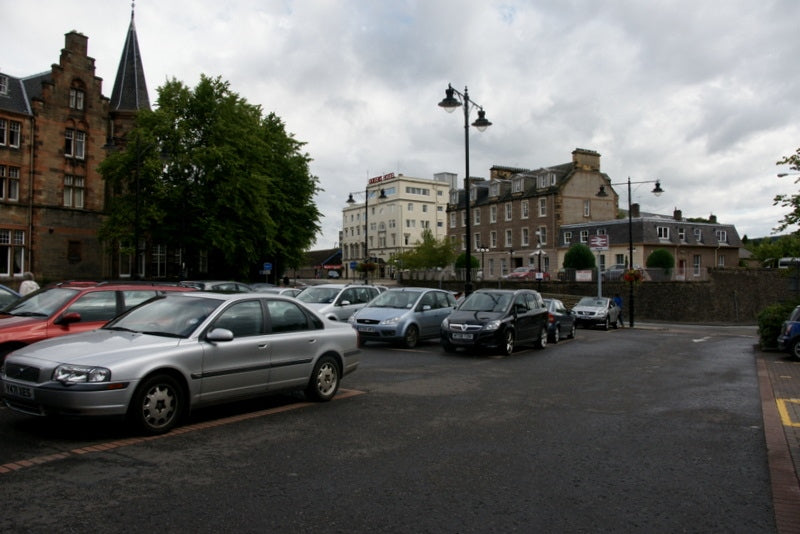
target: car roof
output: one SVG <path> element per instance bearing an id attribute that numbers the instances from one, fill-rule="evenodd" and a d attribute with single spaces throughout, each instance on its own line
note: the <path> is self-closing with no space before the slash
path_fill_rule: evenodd
<path id="1" fill-rule="evenodd" d="M 153 281 L 103 281 L 99 282 L 93 281 L 66 281 L 48 285 L 43 289 L 61 288 L 93 290 L 98 289 L 138 289 L 151 287 L 161 289 L 172 289 L 180 291 L 184 291 L 191 288 L 181 287 L 173 283 Z"/>

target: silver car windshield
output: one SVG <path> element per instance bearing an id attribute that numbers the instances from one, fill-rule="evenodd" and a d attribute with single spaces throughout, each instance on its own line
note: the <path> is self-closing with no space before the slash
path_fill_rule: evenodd
<path id="1" fill-rule="evenodd" d="M 507 309 L 512 299 L 512 295 L 507 293 L 475 292 L 469 295 L 459 308 L 462 311 L 473 311 L 500 312 Z"/>
<path id="2" fill-rule="evenodd" d="M 61 308 L 79 292 L 74 289 L 58 288 L 54 288 L 31 294 L 27 296 L 3 310 L 3 313 L 18 316 L 43 317 L 49 317 Z"/>
<path id="3" fill-rule="evenodd" d="M 371 302 L 369 307 L 390 308 L 407 309 L 411 308 L 418 299 L 422 292 L 420 291 L 405 291 L 391 290 L 382 293 Z"/>
<path id="4" fill-rule="evenodd" d="M 224 301 L 211 298 L 200 298 L 162 297 L 148 302 L 132 310 L 107 324 L 103 329 L 119 330 L 174 337 L 189 337 L 198 327 Z"/>
<path id="5" fill-rule="evenodd" d="M 304 290 L 296 297 L 297 299 L 307 303 L 318 303 L 323 304 L 332 303 L 340 291 L 340 288 L 309 287 Z"/>

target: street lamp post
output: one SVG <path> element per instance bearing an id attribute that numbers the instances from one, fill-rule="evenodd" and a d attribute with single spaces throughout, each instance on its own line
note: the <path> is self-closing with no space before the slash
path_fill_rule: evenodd
<path id="1" fill-rule="evenodd" d="M 479 248 L 476 251 L 481 253 L 481 272 L 482 274 L 481 279 L 485 279 L 486 278 L 485 267 L 484 256 L 487 251 L 488 253 L 490 249 L 485 245 L 481 244 Z"/>
<path id="2" fill-rule="evenodd" d="M 370 255 L 369 257 L 368 236 L 369 229 L 368 222 L 368 213 L 369 207 L 368 203 L 369 195 L 368 185 L 363 192 L 365 199 L 365 212 L 364 223 L 365 227 L 364 240 L 364 263 L 369 263 Z M 353 196 L 355 194 L 362 194 L 359 190 L 358 192 L 350 192 L 346 203 L 351 205 L 355 203 Z M 379 199 L 385 199 L 386 197 L 383 189 L 381 189 Z M 364 276 L 365 281 L 368 281 L 368 272 L 365 268 Z"/>
<path id="3" fill-rule="evenodd" d="M 540 241 L 537 245 L 536 250 L 530 255 L 534 255 L 538 256 L 538 266 L 536 275 L 538 282 L 538 290 L 541 294 L 541 286 L 544 275 L 542 271 L 542 256 L 547 254 L 541 247 Z"/>
<path id="4" fill-rule="evenodd" d="M 632 182 L 629 176 L 627 182 L 613 183 L 608 184 L 611 186 L 627 184 L 628 202 L 628 224 L 629 252 L 628 269 L 633 270 L 633 236 L 631 188 L 631 184 L 636 184 L 655 183 L 655 187 L 651 192 L 657 196 L 659 196 L 664 192 L 660 185 L 660 180 L 642 181 Z M 628 301 L 629 313 L 629 326 L 633 329 L 635 320 L 634 317 L 635 313 L 634 298 L 634 280 L 629 280 L 629 297 Z M 608 193 L 605 190 L 605 186 L 601 185 L 596 197 L 607 197 Z"/>
<path id="5" fill-rule="evenodd" d="M 464 115 L 465 147 L 465 175 L 464 179 L 465 201 L 465 212 L 466 239 L 465 248 L 466 270 L 464 290 L 464 295 L 468 296 L 472 291 L 471 268 L 471 248 L 472 244 L 470 210 L 470 182 L 469 159 L 469 114 L 472 108 L 478 107 L 478 119 L 471 124 L 480 131 L 484 131 L 492 123 L 485 118 L 485 112 L 482 107 L 470 99 L 466 86 L 463 94 L 453 88 L 449 83 L 446 92 L 446 97 L 438 105 L 448 112 L 453 112 L 456 108 L 463 106 Z"/>

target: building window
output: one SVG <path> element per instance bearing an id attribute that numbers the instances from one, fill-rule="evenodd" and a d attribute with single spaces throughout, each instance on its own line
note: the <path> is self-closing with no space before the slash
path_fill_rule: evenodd
<path id="1" fill-rule="evenodd" d="M 493 248 L 497 248 L 498 244 L 497 235 L 496 231 L 491 231 L 490 234 L 490 247 Z"/>
<path id="2" fill-rule="evenodd" d="M 475 225 L 480 225 L 481 221 L 481 212 L 479 208 L 475 208 L 473 211 L 473 221 Z"/>
<path id="3" fill-rule="evenodd" d="M 8 146 L 16 148 L 20 147 L 21 137 L 21 123 L 14 121 L 10 121 L 9 125 L 9 129 Z"/>
<path id="4" fill-rule="evenodd" d="M 728 242 L 727 237 L 727 232 L 724 230 L 716 230 L 715 233 L 718 243 L 726 243 Z"/>
<path id="5" fill-rule="evenodd" d="M 615 257 L 615 263 L 618 265 L 622 265 L 626 264 L 624 254 L 616 254 Z"/>
<path id="6" fill-rule="evenodd" d="M 473 249 L 476 250 L 480 248 L 481 244 L 481 234 L 479 233 L 475 233 L 473 237 Z"/>
<path id="7" fill-rule="evenodd" d="M 476 201 L 477 197 L 477 188 L 473 187 L 471 189 L 470 187 L 469 200 L 472 202 Z"/>
<path id="8" fill-rule="evenodd" d="M 455 228 L 456 226 L 456 212 L 452 212 L 450 213 L 449 222 L 450 228 Z"/>
<path id="9" fill-rule="evenodd" d="M 700 276 L 701 262 L 701 256 L 699 255 L 693 255 L 693 272 L 694 276 Z"/>
<path id="10" fill-rule="evenodd" d="M 8 167 L 0 164 L 0 200 L 17 201 L 19 200 L 19 177 L 20 169 L 17 167 Z"/>
<path id="11" fill-rule="evenodd" d="M 500 185 L 499 182 L 493 182 L 490 186 L 490 196 L 493 197 L 497 197 L 499 194 L 499 189 Z"/>
<path id="12" fill-rule="evenodd" d="M 83 208 L 84 206 L 84 178 L 78 176 L 66 175 L 64 178 L 64 207 Z"/>
<path id="13" fill-rule="evenodd" d="M 72 88 L 74 89 L 70 89 L 69 98 L 69 105 L 70 109 L 80 110 L 84 110 L 84 92 L 81 90 Z"/>
<path id="14" fill-rule="evenodd" d="M 408 203 L 407 206 L 407 212 L 413 212 L 414 208 L 414 204 L 412 203 Z"/>
<path id="15" fill-rule="evenodd" d="M 685 243 L 686 241 L 686 233 L 685 228 L 679 228 L 678 231 L 678 237 L 680 242 Z"/>
<path id="16" fill-rule="evenodd" d="M 505 229 L 505 246 L 508 247 L 513 247 L 513 238 L 512 231 L 511 229 L 507 229 L 506 231 Z"/>
<path id="17" fill-rule="evenodd" d="M 152 253 L 152 274 L 158 278 L 162 278 L 166 276 L 166 269 L 167 251 L 165 245 L 158 244 L 153 246 Z"/>
<path id="18" fill-rule="evenodd" d="M 8 77 L 4 75 L 0 75 L 0 94 L 4 95 L 8 94 L 9 81 Z"/>
<path id="19" fill-rule="evenodd" d="M 565 231 L 563 237 L 564 235 L 563 241 L 564 245 L 570 245 L 572 241 L 572 232 L 570 231 Z"/>
<path id="20" fill-rule="evenodd" d="M 491 205 L 490 208 L 490 220 L 489 222 L 493 224 L 497 222 L 497 206 L 495 205 Z"/>
<path id="21" fill-rule="evenodd" d="M 0 119 L 0 146 L 3 146 L 7 144 L 8 121 L 4 119 Z"/>
<path id="22" fill-rule="evenodd" d="M 461 214 L 461 225 L 462 227 L 466 226 L 466 220 L 467 210 L 465 210 L 460 212 Z"/>
<path id="23" fill-rule="evenodd" d="M 512 203 L 508 202 L 509 203 L 505 203 L 505 220 L 507 221 L 511 221 L 512 219 Z"/>
<path id="24" fill-rule="evenodd" d="M 25 236 L 24 231 L 18 230 L 0 229 L 0 275 L 7 276 L 21 275 L 25 270 L 24 254 Z"/>
<path id="25" fill-rule="evenodd" d="M 580 242 L 583 243 L 587 243 L 588 241 L 589 231 L 587 230 L 581 230 L 580 233 Z"/>
<path id="26" fill-rule="evenodd" d="M 85 132 L 72 129 L 67 129 L 65 133 L 65 156 L 83 160 L 85 157 L 85 142 L 86 136 Z"/>
<path id="27" fill-rule="evenodd" d="M 591 215 L 591 201 L 587 199 L 588 200 L 584 200 L 583 205 L 583 211 L 584 217 L 590 217 Z"/>
<path id="28" fill-rule="evenodd" d="M 664 240 L 668 240 L 669 238 L 669 227 L 662 226 L 658 226 L 657 229 L 657 234 L 659 239 Z"/>
<path id="29" fill-rule="evenodd" d="M 696 227 L 693 231 L 693 233 L 695 238 L 698 243 L 702 243 L 703 241 L 703 234 L 701 229 L 697 228 Z"/>
<path id="30" fill-rule="evenodd" d="M 539 201 L 539 217 L 545 217 L 547 214 L 547 199 L 546 197 L 544 198 L 540 198 Z"/>
<path id="31" fill-rule="evenodd" d="M 547 244 L 547 228 L 544 226 L 540 226 L 536 232 L 538 237 L 538 243 L 542 244 L 543 245 Z"/>
<path id="32" fill-rule="evenodd" d="M 515 193 L 519 193 L 523 191 L 523 178 L 515 178 L 512 182 L 512 192 Z"/>
<path id="33" fill-rule="evenodd" d="M 452 190 L 450 194 L 450 203 L 453 204 L 457 204 L 458 202 L 458 190 Z"/>
<path id="34" fill-rule="evenodd" d="M 720 254 L 717 259 L 717 266 L 720 267 L 725 267 L 725 256 L 724 254 Z"/>
<path id="35" fill-rule="evenodd" d="M 521 247 L 525 247 L 529 246 L 529 230 L 526 226 L 521 229 Z"/>
<path id="36" fill-rule="evenodd" d="M 529 204 L 528 200 L 522 200 L 520 204 L 521 208 L 521 218 L 524 219 L 528 219 L 529 215 Z"/>

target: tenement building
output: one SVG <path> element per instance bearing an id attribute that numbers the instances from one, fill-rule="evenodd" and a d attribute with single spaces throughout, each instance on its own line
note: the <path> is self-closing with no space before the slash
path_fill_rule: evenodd
<path id="1" fill-rule="evenodd" d="M 88 37 L 74 31 L 67 33 L 58 62 L 44 72 L 20 78 L 0 71 L 0 282 L 15 286 L 26 271 L 33 271 L 37 279 L 45 281 L 119 276 L 130 272 L 130 261 L 102 249 L 97 234 L 104 217 L 108 192 L 97 169 L 109 149 L 109 143 L 119 142 L 131 127 L 136 111 L 150 108 L 132 16 L 111 98 L 103 95 L 102 79 L 95 75 L 95 60 L 88 55 Z"/>
<path id="2" fill-rule="evenodd" d="M 490 179 L 470 178 L 468 195 L 463 189 L 454 189 L 450 191 L 447 207 L 448 221 L 447 228 L 448 236 L 461 252 L 470 245 L 471 253 L 480 261 L 484 279 L 501 277 L 517 267 L 530 266 L 552 274 L 558 270 L 562 262 L 560 258 L 559 229 L 564 225 L 607 220 L 616 217 L 617 194 L 612 189 L 608 197 L 600 198 L 596 195 L 601 185 L 609 186 L 611 180 L 600 168 L 600 154 L 595 151 L 577 148 L 573 151 L 571 162 L 533 170 L 495 166 L 490 168 Z M 470 211 L 470 236 L 466 235 L 466 205 Z"/>

